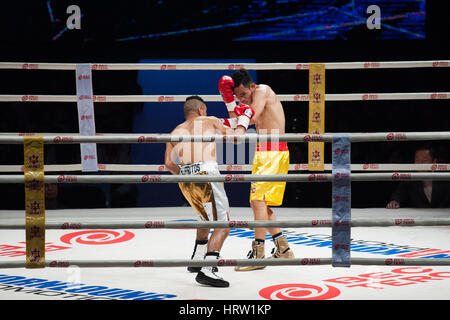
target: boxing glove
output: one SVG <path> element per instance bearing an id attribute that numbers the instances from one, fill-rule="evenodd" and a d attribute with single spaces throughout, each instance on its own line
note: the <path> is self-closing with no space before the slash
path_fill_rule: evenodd
<path id="1" fill-rule="evenodd" d="M 219 81 L 218 86 L 218 88 L 223 100 L 226 105 L 229 112 L 233 111 L 236 106 L 233 93 L 234 86 L 234 82 L 232 78 L 229 76 L 222 76 Z"/>
<path id="2" fill-rule="evenodd" d="M 250 122 L 255 113 L 253 109 L 249 106 L 245 104 L 241 104 L 237 106 L 236 106 L 234 110 L 234 114 L 235 113 L 238 120 L 237 122 L 237 126 L 242 126 L 246 129 L 247 129 Z"/>

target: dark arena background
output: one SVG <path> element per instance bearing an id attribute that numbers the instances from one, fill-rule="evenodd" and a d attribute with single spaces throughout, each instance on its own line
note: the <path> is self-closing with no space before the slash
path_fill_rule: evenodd
<path id="1" fill-rule="evenodd" d="M 362 1 L 294 1 L 286 0 L 246 1 L 179 1 L 163 0 L 141 1 L 87 1 L 44 0 L 40 1 L 3 1 L 1 6 L 0 35 L 0 62 L 128 63 L 151 62 L 291 62 L 306 63 L 310 62 L 448 60 L 450 56 L 450 39 L 444 1 Z M 379 132 L 450 131 L 448 99 L 431 100 L 326 101 L 325 132 Z M 95 95 L 185 94 L 218 95 L 217 84 L 219 77 L 232 71 L 93 71 L 93 89 Z M 403 69 L 331 70 L 326 71 L 326 93 L 450 92 L 450 68 L 410 68 Z M 186 204 L 176 184 L 122 185 L 60 185 L 60 208 L 142 207 L 182 206 Z M 95 103 L 95 124 L 97 133 L 168 133 L 183 120 L 182 103 Z M 76 103 L 32 103 L 2 102 L 0 110 L 0 132 L 79 133 Z M 74 71 L 24 70 L 0 70 L 0 94 L 39 94 L 72 95 L 76 93 Z M 352 143 L 351 163 L 412 163 L 416 143 L 408 142 Z M 147 144 L 143 145 L 98 145 L 98 163 L 161 164 L 164 160 L 164 144 Z M 331 183 L 288 183 L 283 207 L 331 207 Z M 308 94 L 308 72 L 302 71 L 276 71 L 251 71 L 256 82 L 268 84 L 279 94 Z M 395 186 L 396 182 L 360 182 L 352 184 L 352 207 L 385 207 Z M 287 132 L 308 132 L 308 102 L 283 102 Z M 68 164 L 80 162 L 80 147 L 76 145 L 48 145 L 45 150 L 45 164 Z M 2 184 L 2 209 L 22 209 L 24 204 L 23 185 Z M 249 183 L 226 184 L 231 206 L 248 207 Z M 0 145 L 0 165 L 23 164 L 23 150 L 21 145 Z M 307 163 L 307 144 L 289 143 L 291 163 Z M 450 141 L 430 141 L 437 151 L 440 163 L 450 163 Z M 226 108 L 222 102 L 208 104 L 208 114 L 226 118 Z M 80 17 L 73 29 L 68 28 L 72 12 L 67 9 L 72 5 L 79 7 Z M 369 6 L 378 6 L 380 15 L 379 29 L 367 13 Z M 325 163 L 331 163 L 331 146 L 327 143 Z"/>

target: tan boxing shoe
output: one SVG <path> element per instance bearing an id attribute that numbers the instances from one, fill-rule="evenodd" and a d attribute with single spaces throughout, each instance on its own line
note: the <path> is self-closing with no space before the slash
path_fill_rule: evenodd
<path id="1" fill-rule="evenodd" d="M 248 254 L 248 259 L 264 259 L 265 257 L 265 251 L 264 244 L 261 244 L 253 240 L 252 245 L 252 249 Z M 265 266 L 236 266 L 234 271 L 251 271 L 265 268 Z"/>
<path id="2" fill-rule="evenodd" d="M 295 258 L 293 253 L 289 246 L 287 239 L 283 236 L 274 240 L 274 243 L 276 247 L 272 253 L 273 253 L 271 257 L 269 258 L 284 258 L 293 259 Z"/>

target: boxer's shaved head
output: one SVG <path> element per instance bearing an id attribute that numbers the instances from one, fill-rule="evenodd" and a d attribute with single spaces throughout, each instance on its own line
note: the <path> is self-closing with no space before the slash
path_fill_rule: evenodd
<path id="1" fill-rule="evenodd" d="M 203 99 L 201 97 L 197 96 L 191 96 L 187 98 L 184 104 L 184 112 L 185 118 L 187 118 L 193 114 L 197 114 L 198 109 L 201 108 L 206 110 L 206 106 Z"/>

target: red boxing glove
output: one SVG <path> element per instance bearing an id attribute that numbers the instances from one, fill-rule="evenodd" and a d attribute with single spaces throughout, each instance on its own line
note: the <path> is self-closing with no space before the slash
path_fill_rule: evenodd
<path id="1" fill-rule="evenodd" d="M 234 111 L 238 120 L 237 125 L 238 126 L 242 126 L 246 129 L 247 129 L 250 122 L 255 113 L 253 109 L 249 106 L 245 104 L 239 104 L 241 105 L 235 107 Z"/>
<path id="2" fill-rule="evenodd" d="M 229 76 L 222 76 L 220 80 L 219 79 L 218 88 L 220 93 L 227 107 L 228 111 L 233 111 L 236 106 L 233 93 L 234 86 L 234 82 L 232 78 Z"/>

